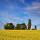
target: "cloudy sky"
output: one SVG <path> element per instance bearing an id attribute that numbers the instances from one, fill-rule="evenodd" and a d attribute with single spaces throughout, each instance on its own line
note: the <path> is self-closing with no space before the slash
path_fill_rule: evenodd
<path id="1" fill-rule="evenodd" d="M 30 18 L 32 22 L 32 27 L 33 29 L 36 24 L 37 26 L 37 28 L 40 29 L 40 0 L 0 0 L 0 29 L 3 29 L 3 25 L 6 23 L 11 22 L 15 25 L 18 23 L 26 23 L 27 26 L 28 23 L 28 19 Z"/>

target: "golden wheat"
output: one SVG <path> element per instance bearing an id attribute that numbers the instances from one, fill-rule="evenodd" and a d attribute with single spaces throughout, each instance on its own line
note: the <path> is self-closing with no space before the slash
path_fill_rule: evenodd
<path id="1" fill-rule="evenodd" d="M 40 30 L 0 30 L 0 40 L 40 40 Z"/>

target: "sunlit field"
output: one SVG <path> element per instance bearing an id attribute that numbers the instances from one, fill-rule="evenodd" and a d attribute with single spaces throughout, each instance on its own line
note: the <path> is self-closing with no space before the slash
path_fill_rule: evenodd
<path id="1" fill-rule="evenodd" d="M 0 40 L 40 40 L 40 30 L 0 30 Z"/>

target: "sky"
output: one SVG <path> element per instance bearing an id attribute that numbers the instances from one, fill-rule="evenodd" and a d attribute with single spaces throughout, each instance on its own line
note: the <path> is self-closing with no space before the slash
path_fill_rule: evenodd
<path id="1" fill-rule="evenodd" d="M 27 26 L 28 22 L 28 19 L 31 19 L 32 25 L 32 27 L 33 29 L 36 24 L 37 26 L 37 28 L 40 29 L 40 0 L 0 0 L 0 29 L 4 29 L 4 24 L 12 22 L 15 26 L 17 23 L 25 23 Z"/>

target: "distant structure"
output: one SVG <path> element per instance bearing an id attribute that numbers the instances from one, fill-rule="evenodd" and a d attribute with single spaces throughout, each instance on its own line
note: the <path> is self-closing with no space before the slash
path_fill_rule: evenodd
<path id="1" fill-rule="evenodd" d="M 26 30 L 27 28 L 26 24 L 24 23 L 21 24 L 21 29 L 24 30 L 22 29 Z"/>
<path id="2" fill-rule="evenodd" d="M 35 24 L 35 30 L 37 30 L 37 26 Z"/>
<path id="3" fill-rule="evenodd" d="M 31 19 L 29 19 L 28 22 L 28 30 L 32 29 L 31 28 Z"/>

